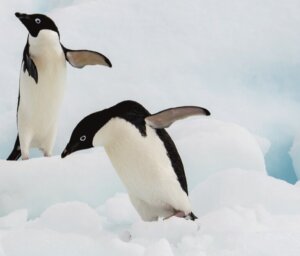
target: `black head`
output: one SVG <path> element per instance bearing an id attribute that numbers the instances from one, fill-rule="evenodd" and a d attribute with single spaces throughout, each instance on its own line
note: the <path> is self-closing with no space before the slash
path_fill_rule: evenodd
<path id="1" fill-rule="evenodd" d="M 62 159 L 63 158 L 70 154 L 80 150 L 88 149 L 93 147 L 93 140 L 95 135 L 101 128 L 109 119 L 105 117 L 104 111 L 99 111 L 101 112 L 94 113 L 86 117 L 80 121 L 73 131 L 69 142 L 61 155 Z"/>
<path id="2" fill-rule="evenodd" d="M 133 124 L 140 132 L 142 136 L 146 135 L 145 129 L 146 130 L 144 118 L 150 114 L 143 106 L 136 102 L 132 101 L 123 101 L 110 108 L 94 113 L 84 118 L 74 129 L 69 142 L 61 155 L 62 159 L 63 158 L 72 153 L 79 150 L 87 149 L 93 147 L 93 143 L 94 137 L 99 130 L 111 119 L 116 117 L 121 118 Z"/>
<path id="3" fill-rule="evenodd" d="M 37 37 L 40 31 L 43 30 L 51 30 L 58 33 L 59 36 L 59 32 L 57 27 L 53 21 L 48 17 L 44 15 L 40 14 L 32 14 L 30 15 L 26 14 L 22 14 L 17 12 L 16 14 L 15 12 L 15 16 L 20 19 L 20 21 L 24 24 L 31 36 L 36 37 Z"/>

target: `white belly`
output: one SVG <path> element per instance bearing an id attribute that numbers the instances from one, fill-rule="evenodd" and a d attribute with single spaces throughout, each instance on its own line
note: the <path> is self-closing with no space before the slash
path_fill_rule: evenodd
<path id="1" fill-rule="evenodd" d="M 108 122 L 101 130 L 108 139 L 104 144 L 107 153 L 111 159 L 112 163 L 131 196 L 139 199 L 156 208 L 170 208 L 183 211 L 189 213 L 191 209 L 188 197 L 181 187 L 170 161 L 163 143 L 157 135 L 155 130 L 147 126 L 147 136 L 143 137 L 138 130 L 133 125 L 122 119 L 116 118 Z"/>
<path id="2" fill-rule="evenodd" d="M 58 117 L 64 94 L 66 85 L 66 63 L 64 54 L 59 44 L 49 45 L 46 44 L 39 47 L 35 46 L 36 51 L 32 57 L 38 71 L 38 84 L 28 75 L 27 70 L 24 74 L 22 66 L 20 76 L 20 100 L 18 112 L 18 128 L 21 142 L 27 142 L 29 147 L 49 148 L 51 149 L 56 133 Z"/>

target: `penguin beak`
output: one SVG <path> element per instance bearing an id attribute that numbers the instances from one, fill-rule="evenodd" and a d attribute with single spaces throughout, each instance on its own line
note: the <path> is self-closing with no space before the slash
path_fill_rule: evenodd
<path id="1" fill-rule="evenodd" d="M 64 150 L 61 155 L 61 158 L 64 158 L 69 155 L 78 150 L 79 143 L 77 144 L 76 144 L 72 146 L 71 147 L 69 143 Z"/>
<path id="2" fill-rule="evenodd" d="M 61 158 L 64 158 L 70 154 L 67 150 L 67 148 L 65 149 L 64 150 L 61 155 Z"/>
<path id="3" fill-rule="evenodd" d="M 24 20 L 29 19 L 29 15 L 20 13 L 18 11 L 17 13 L 16 11 L 15 16 L 21 20 Z"/>

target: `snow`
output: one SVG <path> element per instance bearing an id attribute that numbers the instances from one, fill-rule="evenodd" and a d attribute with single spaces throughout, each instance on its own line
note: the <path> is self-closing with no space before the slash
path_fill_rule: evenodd
<path id="1" fill-rule="evenodd" d="M 72 201 L 83 201 L 95 206 L 97 206 L 111 196 L 117 191 L 122 191 L 122 186 L 109 161 L 103 149 L 99 149 L 89 153 L 71 156 L 66 159 L 62 160 L 58 157 L 54 157 L 46 159 L 40 158 L 33 159 L 25 162 L 17 162 L 1 161 L 0 174 L 1 178 L 0 193 L 0 215 L 7 214 L 15 209 L 23 208 L 28 209 L 29 216 L 33 217 L 38 216 L 50 205 L 61 202 Z"/>
<path id="2" fill-rule="evenodd" d="M 191 196 L 193 208 L 199 219 L 195 222 L 177 218 L 152 222 L 144 222 L 138 217 L 130 203 L 128 195 L 123 193 L 119 193 L 111 197 L 96 208 L 82 202 L 69 202 L 54 204 L 47 209 L 38 217 L 31 220 L 27 218 L 27 210 L 18 210 L 0 219 L 0 247 L 4 255 L 66 255 L 161 255 L 165 256 L 174 255 L 281 255 L 297 256 L 300 252 L 300 189 L 295 186 L 268 176 L 264 173 L 234 169 L 219 172 L 202 182 L 192 191 Z"/>
<path id="3" fill-rule="evenodd" d="M 300 36 L 297 32 L 300 24 L 298 0 L 277 1 L 269 0 L 220 1 L 192 0 L 187 3 L 179 0 L 149 1 L 127 0 L 76 0 L 30 1 L 3 0 L 0 11 L 1 48 L 0 91 L 0 158 L 5 159 L 11 150 L 17 133 L 15 116 L 18 91 L 18 79 L 21 57 L 27 34 L 23 26 L 14 16 L 14 12 L 45 12 L 54 19 L 60 31 L 62 43 L 68 48 L 96 50 L 106 55 L 112 62 L 114 68 L 90 67 L 79 70 L 68 66 L 68 89 L 62 110 L 59 130 L 53 158 L 36 158 L 42 154 L 32 149 L 30 161 L 10 162 L 0 159 L 0 256 L 120 255 L 205 256 L 276 255 L 300 256 L 300 195 L 299 132 L 300 96 L 299 83 Z M 193 210 L 199 219 L 195 222 L 175 218 L 148 223 L 141 221 L 103 149 L 101 148 L 76 153 L 63 160 L 58 156 L 65 146 L 74 127 L 85 115 L 105 108 L 125 99 L 137 100 L 154 113 L 170 107 L 185 105 L 199 105 L 210 110 L 213 116 L 206 118 L 193 118 L 176 123 L 168 129 L 177 146 L 185 166 Z"/>
<path id="4" fill-rule="evenodd" d="M 67 203 L 62 203 L 54 205 L 48 208 L 34 224 L 34 226 L 41 227 L 45 229 L 50 228 L 58 232 L 65 233 L 75 233 L 83 235 L 88 235 L 95 236 L 99 235 L 99 231 L 101 231 L 102 227 L 102 222 L 100 216 L 92 209 L 86 204 L 81 203 L 77 202 L 69 202 Z"/>
<path id="5" fill-rule="evenodd" d="M 244 128 L 232 123 L 224 122 L 210 118 L 201 118 L 184 121 L 173 125 L 170 129 L 170 134 L 172 134 L 184 163 L 188 178 L 188 184 L 193 187 L 201 181 L 207 178 L 212 174 L 224 169 L 239 168 L 246 170 L 251 170 L 255 171 L 266 172 L 263 150 L 264 145 L 260 146 L 257 141 L 257 139 Z"/>
<path id="6" fill-rule="evenodd" d="M 192 203 L 195 199 L 199 200 L 199 195 L 208 194 L 210 197 L 200 197 L 201 201 L 196 201 L 201 207 L 196 209 L 196 213 L 206 214 L 206 211 L 214 211 L 221 205 L 225 207 L 232 207 L 236 205 L 247 207 L 255 207 L 262 205 L 269 211 L 273 213 L 280 214 L 287 212 L 295 214 L 299 213 L 300 209 L 300 204 L 295 202 L 300 202 L 300 191 L 293 186 L 283 181 L 270 177 L 267 179 L 263 179 L 261 175 L 255 172 L 248 172 L 246 176 L 242 170 L 236 169 L 231 169 L 216 174 L 210 177 L 196 187 L 191 193 Z"/>

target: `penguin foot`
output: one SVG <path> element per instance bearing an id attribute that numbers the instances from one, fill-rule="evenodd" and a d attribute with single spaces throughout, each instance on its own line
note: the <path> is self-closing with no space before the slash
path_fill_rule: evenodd
<path id="1" fill-rule="evenodd" d="M 177 211 L 179 212 L 176 212 L 172 215 L 164 218 L 163 220 L 166 220 L 174 216 L 177 217 L 181 218 L 185 218 L 186 216 L 187 215 L 183 212 L 181 211 Z"/>
<path id="2" fill-rule="evenodd" d="M 39 149 L 42 151 L 44 157 L 51 157 L 52 155 L 53 154 L 49 151 L 51 150 L 46 150 L 42 148 Z"/>
<path id="3" fill-rule="evenodd" d="M 184 212 L 176 212 L 178 213 L 174 214 L 174 216 L 181 218 L 187 217 L 186 216 Z"/>
<path id="4" fill-rule="evenodd" d="M 163 220 L 166 220 L 174 216 L 177 217 L 181 218 L 185 218 L 186 220 L 190 220 L 194 221 L 199 218 L 196 217 L 198 216 L 195 216 L 191 211 L 191 213 L 187 215 L 183 212 L 181 211 L 177 211 L 179 212 L 176 212 L 172 215 L 164 218 Z"/>
<path id="5" fill-rule="evenodd" d="M 30 156 L 29 149 L 28 151 L 26 147 L 25 149 L 22 150 L 21 148 L 21 159 L 24 160 L 28 160 Z"/>

